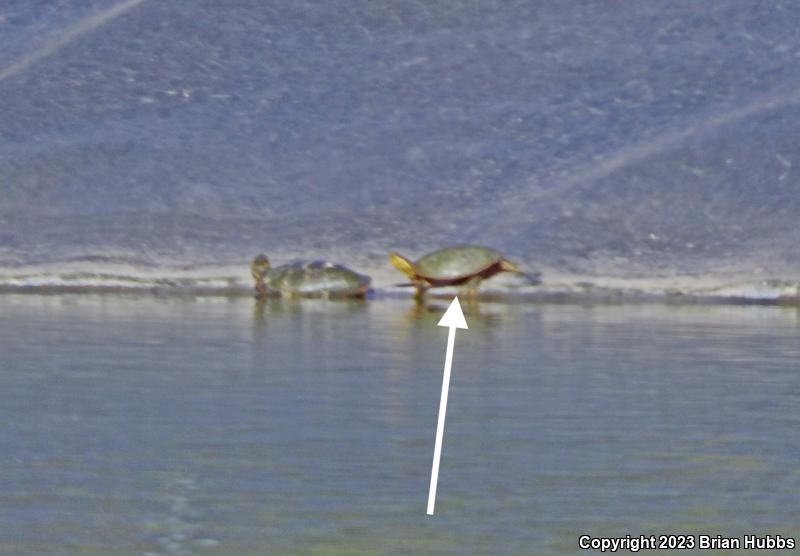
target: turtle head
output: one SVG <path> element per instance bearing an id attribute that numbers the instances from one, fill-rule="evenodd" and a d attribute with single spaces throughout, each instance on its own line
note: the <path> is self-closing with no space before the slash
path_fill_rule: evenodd
<path id="1" fill-rule="evenodd" d="M 270 266 L 268 258 L 264 254 L 260 254 L 254 258 L 250 266 L 252 275 L 256 282 L 257 283 L 262 282 L 264 274 L 269 270 Z"/>
<path id="2" fill-rule="evenodd" d="M 406 258 L 395 252 L 391 252 L 389 255 L 389 260 L 392 265 L 412 280 L 415 280 L 417 276 L 413 263 Z"/>

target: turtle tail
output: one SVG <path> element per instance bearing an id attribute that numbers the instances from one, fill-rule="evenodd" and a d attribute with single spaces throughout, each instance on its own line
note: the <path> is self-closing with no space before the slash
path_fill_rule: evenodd
<path id="1" fill-rule="evenodd" d="M 416 272 L 412 263 L 406 258 L 395 252 L 391 252 L 389 255 L 389 260 L 392 265 L 399 270 L 414 282 L 416 276 Z"/>
<path id="2" fill-rule="evenodd" d="M 520 268 L 513 263 L 507 260 L 502 260 L 500 263 L 500 269 L 504 271 L 518 273 L 522 274 L 524 272 Z"/>

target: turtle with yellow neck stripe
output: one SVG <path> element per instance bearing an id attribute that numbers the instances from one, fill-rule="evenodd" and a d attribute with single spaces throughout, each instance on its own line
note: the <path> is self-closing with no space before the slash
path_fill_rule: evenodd
<path id="1" fill-rule="evenodd" d="M 425 291 L 431 288 L 450 286 L 463 286 L 466 295 L 474 296 L 483 280 L 502 272 L 523 273 L 520 269 L 500 252 L 491 248 L 473 245 L 463 245 L 433 251 L 414 262 L 395 252 L 390 253 L 389 259 L 391 263 L 411 280 L 411 284 L 416 288 L 416 298 L 421 297 Z"/>

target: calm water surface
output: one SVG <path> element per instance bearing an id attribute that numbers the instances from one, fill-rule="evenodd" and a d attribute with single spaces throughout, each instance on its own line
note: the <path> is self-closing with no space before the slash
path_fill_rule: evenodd
<path id="1" fill-rule="evenodd" d="M 800 403 L 798 312 L 787 308 L 533 305 L 484 304 L 466 307 L 470 330 L 458 332 L 435 518 L 424 515 L 447 331 L 435 325 L 445 305 L 416 309 L 407 300 L 365 303 L 275 302 L 260 307 L 247 299 L 167 299 L 102 296 L 4 296 L 0 306 L 0 553 L 19 555 L 62 554 L 201 555 L 336 554 L 578 554 L 578 535 L 701 533 L 729 535 L 780 533 L 800 538 Z"/>

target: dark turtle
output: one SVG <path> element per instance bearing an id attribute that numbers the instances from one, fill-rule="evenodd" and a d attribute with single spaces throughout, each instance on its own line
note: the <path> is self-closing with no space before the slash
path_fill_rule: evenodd
<path id="1" fill-rule="evenodd" d="M 426 255 L 414 263 L 395 252 L 390 253 L 390 262 L 408 277 L 417 289 L 418 297 L 428 288 L 466 285 L 467 293 L 474 295 L 481 281 L 500 272 L 521 272 L 516 265 L 505 259 L 501 253 L 491 248 L 467 245 L 441 249 Z"/>
<path id="2" fill-rule="evenodd" d="M 251 273 L 255 281 L 255 287 L 258 297 L 273 295 L 317 297 L 362 297 L 369 291 L 371 281 L 369 277 L 357 273 L 343 266 L 323 261 L 304 262 L 300 261 L 272 268 L 267 257 L 261 253 L 251 262 Z"/>

